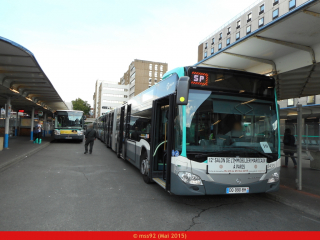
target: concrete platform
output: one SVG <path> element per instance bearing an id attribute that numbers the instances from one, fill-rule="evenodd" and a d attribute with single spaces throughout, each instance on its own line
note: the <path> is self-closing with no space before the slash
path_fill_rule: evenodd
<path id="1" fill-rule="evenodd" d="M 22 136 L 11 138 L 9 140 L 9 148 L 1 150 L 0 153 L 0 171 L 2 171 L 13 164 L 17 163 L 25 158 L 29 157 L 35 153 L 48 146 L 52 140 L 52 137 L 48 135 L 48 136 L 43 138 L 41 144 L 35 144 L 34 145 L 32 141 L 30 141 L 30 137 L 26 137 Z"/>

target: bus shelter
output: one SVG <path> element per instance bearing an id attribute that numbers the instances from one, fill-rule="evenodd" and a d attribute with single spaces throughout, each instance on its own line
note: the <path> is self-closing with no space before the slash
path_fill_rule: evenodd
<path id="1" fill-rule="evenodd" d="M 15 128 L 14 135 L 17 135 L 17 122 L 19 110 L 31 116 L 30 125 L 30 138 L 33 139 L 33 134 L 32 130 L 34 125 L 34 120 L 35 112 L 41 112 L 45 122 L 47 121 L 47 117 L 52 115 L 55 110 L 60 109 L 64 110 L 68 109 L 66 105 L 59 95 L 50 81 L 41 68 L 32 52 L 20 45 L 10 40 L 0 37 L 0 105 L 2 112 L 3 127 L 0 126 L 0 134 L 3 134 L 4 148 L 8 148 L 9 144 L 10 128 L 10 121 L 13 122 L 12 112 L 15 112 Z"/>

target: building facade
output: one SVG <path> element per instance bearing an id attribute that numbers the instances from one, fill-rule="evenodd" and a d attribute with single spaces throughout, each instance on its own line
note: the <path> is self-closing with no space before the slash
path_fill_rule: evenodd
<path id="1" fill-rule="evenodd" d="M 142 60 L 135 59 L 129 66 L 128 70 L 124 73 L 123 77 L 120 78 L 119 85 L 127 85 L 128 87 L 129 95 L 128 93 L 129 99 L 136 95 L 162 80 L 162 76 L 167 72 L 168 68 L 168 64 L 166 63 L 157 62 Z"/>
<path id="2" fill-rule="evenodd" d="M 98 106 L 97 104 L 100 98 L 99 92 L 99 88 L 102 81 L 103 80 L 96 80 L 95 87 L 95 91 L 93 97 L 93 115 L 95 119 L 97 116 L 98 110 Z"/>
<path id="3" fill-rule="evenodd" d="M 101 116 L 124 103 L 128 100 L 128 85 L 120 85 L 114 82 L 110 82 L 101 80 L 97 80 L 96 83 L 96 90 L 93 97 L 94 103 L 94 118 L 100 117 Z"/>
<path id="4" fill-rule="evenodd" d="M 198 47 L 198 62 L 219 51 L 249 34 L 257 29 L 262 27 L 290 11 L 308 0 L 258 0 L 253 4 L 219 28 L 203 40 L 200 43 Z"/>

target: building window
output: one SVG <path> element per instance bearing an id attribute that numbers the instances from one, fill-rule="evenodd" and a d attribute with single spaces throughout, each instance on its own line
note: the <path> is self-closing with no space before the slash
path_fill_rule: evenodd
<path id="1" fill-rule="evenodd" d="M 247 16 L 247 22 L 250 22 L 252 18 L 252 13 L 249 13 Z"/>
<path id="2" fill-rule="evenodd" d="M 214 48 L 212 46 L 211 51 L 211 56 L 214 52 Z"/>
<path id="3" fill-rule="evenodd" d="M 259 23 L 259 27 L 263 26 L 264 24 L 264 18 L 263 16 L 260 20 L 259 18 L 259 22 L 257 23 Z"/>
<path id="4" fill-rule="evenodd" d="M 155 77 L 157 77 L 157 71 L 155 71 L 154 76 Z"/>
<path id="5" fill-rule="evenodd" d="M 228 45 L 226 46 L 230 45 L 230 38 L 231 37 L 227 38 L 226 44 Z"/>
<path id="6" fill-rule="evenodd" d="M 163 71 L 163 65 L 160 65 L 160 71 Z"/>
<path id="7" fill-rule="evenodd" d="M 155 69 L 157 72 L 158 68 L 158 65 L 155 65 Z"/>
<path id="8" fill-rule="evenodd" d="M 241 20 L 237 21 L 237 27 L 235 28 L 239 29 L 241 25 L 241 21 L 239 21 Z"/>
<path id="9" fill-rule="evenodd" d="M 259 15 L 263 13 L 264 13 L 264 5 L 265 4 L 261 5 L 259 9 L 260 9 L 259 14 Z"/>
<path id="10" fill-rule="evenodd" d="M 275 9 L 272 14 L 273 19 L 276 19 L 279 15 L 279 8 L 277 9 Z"/>
<path id="11" fill-rule="evenodd" d="M 231 27 L 228 27 L 227 30 L 227 34 L 228 36 L 231 32 Z"/>
<path id="12" fill-rule="evenodd" d="M 290 0 L 289 3 L 289 10 L 290 10 L 296 7 L 296 0 Z"/>
<path id="13" fill-rule="evenodd" d="M 152 70 L 152 64 L 149 64 L 149 70 Z"/>
<path id="14" fill-rule="evenodd" d="M 205 49 L 207 49 L 207 43 L 205 43 Z"/>
<path id="15" fill-rule="evenodd" d="M 222 31 L 219 35 L 219 40 L 223 39 L 222 38 Z"/>
<path id="16" fill-rule="evenodd" d="M 149 83 L 153 82 L 152 81 L 151 77 L 150 79 L 149 77 Z"/>
<path id="17" fill-rule="evenodd" d="M 207 52 L 204 52 L 204 58 L 208 57 L 207 56 Z"/>
<path id="18" fill-rule="evenodd" d="M 218 50 L 221 50 L 222 48 L 222 43 L 219 43 L 218 48 Z"/>
<path id="19" fill-rule="evenodd" d="M 214 42 L 214 38 L 212 38 L 212 44 L 214 44 L 215 40 Z"/>
<path id="20" fill-rule="evenodd" d="M 155 78 L 154 80 L 155 84 L 157 82 L 157 78 Z"/>
<path id="21" fill-rule="evenodd" d="M 162 78 L 163 74 L 164 73 L 160 72 L 160 78 Z"/>
<path id="22" fill-rule="evenodd" d="M 277 5 L 279 2 L 279 0 L 274 0 L 273 2 L 273 6 Z"/>
<path id="23" fill-rule="evenodd" d="M 248 27 L 247 25 L 246 32 L 247 34 L 251 33 L 251 25 L 249 25 Z"/>
<path id="24" fill-rule="evenodd" d="M 240 39 L 240 32 L 237 32 L 236 35 L 236 40 Z"/>
<path id="25" fill-rule="evenodd" d="M 149 77 L 152 77 L 152 71 L 149 71 Z"/>
<path id="26" fill-rule="evenodd" d="M 308 96 L 307 99 L 307 104 L 315 104 L 315 96 Z"/>
<path id="27" fill-rule="evenodd" d="M 290 99 L 288 99 L 288 106 L 293 106 L 294 104 L 294 99 L 292 98 Z"/>

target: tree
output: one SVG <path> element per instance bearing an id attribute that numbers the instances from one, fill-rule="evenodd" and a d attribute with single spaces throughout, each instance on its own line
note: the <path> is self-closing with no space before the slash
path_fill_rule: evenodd
<path id="1" fill-rule="evenodd" d="M 84 112 L 84 115 L 89 115 L 90 110 L 91 108 L 90 104 L 86 101 L 85 101 L 80 98 L 75 99 L 77 100 L 72 101 L 73 106 L 73 110 L 79 110 Z"/>

